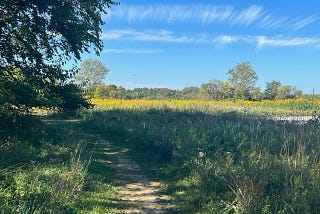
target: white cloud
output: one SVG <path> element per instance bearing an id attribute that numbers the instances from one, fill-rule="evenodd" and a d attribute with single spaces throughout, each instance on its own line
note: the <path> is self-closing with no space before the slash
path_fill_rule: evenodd
<path id="1" fill-rule="evenodd" d="M 233 7 L 229 6 L 225 6 L 207 5 L 191 5 L 193 6 L 189 6 L 189 8 L 190 12 L 187 14 L 190 14 L 189 19 L 192 19 L 203 24 L 210 24 L 215 22 L 218 23 L 225 22 L 232 17 L 235 12 Z M 180 13 L 184 13 L 183 9 Z"/>
<path id="2" fill-rule="evenodd" d="M 161 53 L 164 51 L 160 50 L 144 49 L 105 49 L 101 52 L 103 53 L 120 54 L 156 54 Z"/>
<path id="3" fill-rule="evenodd" d="M 110 40 L 113 39 L 122 39 L 127 36 L 130 35 L 134 35 L 135 33 L 135 31 L 131 30 L 113 30 L 109 31 L 103 32 L 101 38 L 104 39 Z"/>
<path id="4" fill-rule="evenodd" d="M 318 20 L 318 18 L 314 16 L 307 16 L 309 17 L 295 19 L 294 22 L 291 27 L 295 30 L 298 30 L 307 26 L 313 23 Z"/>
<path id="5" fill-rule="evenodd" d="M 214 44 L 225 45 L 229 45 L 235 43 L 251 44 L 259 48 L 268 47 L 284 47 L 305 46 L 311 46 L 315 48 L 316 48 L 320 47 L 320 38 L 314 37 L 300 37 L 286 38 L 282 36 L 274 36 L 274 37 L 259 35 L 261 36 L 252 35 L 248 35 L 244 36 L 240 35 L 219 35 L 214 38 L 213 42 Z"/>
<path id="6" fill-rule="evenodd" d="M 216 37 L 215 37 L 213 41 L 215 43 L 221 44 L 223 45 L 232 43 L 237 42 L 240 38 L 241 37 L 230 35 L 220 35 Z"/>
<path id="7" fill-rule="evenodd" d="M 238 13 L 232 21 L 232 23 L 239 24 L 249 25 L 250 24 L 257 20 L 260 16 L 262 16 L 263 9 L 261 6 L 253 5 L 249 7 L 248 8 L 243 10 Z"/>
<path id="8" fill-rule="evenodd" d="M 191 17 L 192 17 L 192 12 L 190 9 L 183 5 L 175 5 L 171 7 L 166 6 L 163 7 L 168 7 L 169 8 L 165 8 L 165 12 L 166 11 L 169 13 L 164 15 L 167 17 L 167 21 L 170 23 L 178 22 L 182 22 Z M 164 14 L 163 12 L 162 14 Z"/>
<path id="9" fill-rule="evenodd" d="M 192 42 L 192 38 L 191 38 L 187 36 L 176 36 L 172 33 L 174 32 L 166 31 L 159 31 L 155 32 L 148 32 L 140 33 L 133 38 L 133 40 L 140 41 L 153 41 L 168 42 L 181 43 L 188 42 Z"/>
<path id="10" fill-rule="evenodd" d="M 179 4 L 173 5 L 162 4 L 158 5 L 151 5 L 147 6 L 137 5 L 123 5 L 114 8 L 109 12 L 108 17 L 112 18 L 116 18 L 127 19 L 129 23 L 135 21 L 152 20 L 156 20 L 165 21 L 169 23 L 183 22 L 192 20 L 198 22 L 205 24 L 229 22 L 235 24 L 241 24 L 246 25 L 250 24 L 256 20 L 261 14 L 264 9 L 260 6 L 253 5 L 241 10 L 236 10 L 231 6 L 228 5 L 224 6 L 220 6 L 208 4 Z"/>
<path id="11" fill-rule="evenodd" d="M 178 35 L 174 32 L 166 30 L 147 30 L 143 31 L 129 30 L 112 30 L 106 31 L 102 34 L 102 39 L 113 40 L 124 40 L 144 42 L 157 42 L 180 43 L 188 43 L 207 44 L 228 45 L 236 43 L 252 44 L 260 48 L 265 47 L 279 47 L 302 46 L 312 46 L 317 48 L 320 47 L 320 38 L 316 37 L 286 37 L 282 36 L 246 35 L 229 35 L 223 34 L 215 36 L 213 39 L 208 39 L 213 37 L 209 35 L 202 33 L 203 34 L 183 35 Z M 105 52 L 114 53 L 158 53 L 162 51 L 156 50 L 142 50 L 120 49 L 106 49 Z"/>
<path id="12" fill-rule="evenodd" d="M 163 42 L 182 43 L 191 42 L 195 41 L 195 39 L 191 37 L 187 36 L 179 36 L 174 34 L 173 32 L 165 30 L 148 30 L 144 31 L 126 30 L 111 30 L 109 31 L 104 31 L 102 35 L 102 39 L 112 40 L 113 39 L 120 39 L 136 41 L 148 41 L 153 42 L 151 41 Z"/>
<path id="13" fill-rule="evenodd" d="M 207 25 L 217 23 L 229 25 L 233 26 L 238 25 L 246 26 L 253 25 L 266 29 L 276 29 L 280 28 L 284 29 L 299 30 L 319 20 L 318 16 L 297 17 L 288 17 L 271 13 L 261 6 L 257 5 L 251 5 L 246 8 L 235 8 L 229 5 L 199 4 L 193 3 L 195 4 L 148 4 L 150 5 L 124 4 L 119 6 L 113 7 L 105 18 L 126 20 L 130 23 L 135 22 L 154 21 L 158 21 L 170 23 L 181 23 L 190 22 L 190 21 Z"/>
<path id="14" fill-rule="evenodd" d="M 257 38 L 256 36 L 257 42 L 257 46 L 260 47 L 270 46 L 273 47 L 281 47 L 298 46 L 302 46 L 319 44 L 320 43 L 320 39 L 318 38 L 301 37 L 295 38 L 286 39 L 277 37 L 273 38 L 268 37 L 264 36 L 258 36 Z"/>
<path id="15" fill-rule="evenodd" d="M 275 29 L 280 27 L 284 27 L 286 24 L 287 20 L 288 19 L 284 17 L 282 18 L 277 18 L 273 16 L 270 14 L 269 14 L 265 16 L 259 21 L 259 26 L 266 29 Z"/>

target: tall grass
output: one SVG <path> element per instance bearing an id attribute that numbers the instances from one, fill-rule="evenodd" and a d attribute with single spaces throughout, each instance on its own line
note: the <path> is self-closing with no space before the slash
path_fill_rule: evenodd
<path id="1" fill-rule="evenodd" d="M 96 161 L 96 157 L 93 157 L 94 144 L 94 140 L 81 135 L 76 127 L 70 122 L 56 120 L 48 121 L 44 123 L 34 118 L 25 120 L 30 122 L 27 127 L 23 126 L 16 126 L 12 134 L 7 133 L 7 137 L 2 140 L 0 144 L 0 213 L 78 213 L 84 211 L 89 212 L 96 209 L 111 210 L 113 207 L 100 203 L 107 200 L 107 197 L 115 197 L 116 191 L 112 186 L 103 187 L 103 185 L 98 186 L 99 189 L 107 191 L 103 198 L 99 203 L 95 201 L 99 193 L 93 186 L 98 184 L 95 177 L 96 169 L 91 164 L 92 160 Z M 88 206 L 83 208 L 84 200 Z"/>
<path id="2" fill-rule="evenodd" d="M 118 103 L 107 107 L 97 106 L 98 111 L 94 112 L 88 120 L 87 126 L 105 133 L 110 136 L 120 136 L 119 143 L 123 142 L 131 149 L 133 154 L 143 159 L 142 163 L 149 167 L 150 173 L 163 181 L 164 188 L 172 198 L 172 202 L 181 206 L 181 212 L 200 213 L 320 213 L 320 208 L 318 197 L 320 190 L 320 174 L 319 149 L 320 135 L 319 124 L 316 120 L 305 123 L 297 123 L 286 121 L 276 121 L 255 112 L 255 108 L 250 109 L 245 112 L 229 111 L 229 105 L 223 110 L 215 108 L 213 103 L 195 103 L 188 101 L 184 104 L 177 101 L 164 102 L 138 101 L 113 101 Z M 276 109 L 270 114 L 277 115 Z M 260 112 L 269 111 L 263 108 Z"/>

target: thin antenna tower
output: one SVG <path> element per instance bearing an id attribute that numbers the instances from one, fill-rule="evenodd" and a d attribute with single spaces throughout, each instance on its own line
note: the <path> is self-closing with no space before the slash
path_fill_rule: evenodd
<path id="1" fill-rule="evenodd" d="M 133 77 L 133 89 L 135 89 L 135 82 L 136 74 L 134 72 Z"/>

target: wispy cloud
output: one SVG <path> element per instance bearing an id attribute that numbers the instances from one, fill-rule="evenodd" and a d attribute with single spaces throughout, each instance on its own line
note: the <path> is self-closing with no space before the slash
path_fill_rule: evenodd
<path id="1" fill-rule="evenodd" d="M 299 37 L 287 38 L 282 36 L 278 36 L 248 35 L 244 36 L 240 35 L 218 35 L 220 36 L 216 36 L 213 40 L 213 43 L 219 45 L 229 45 L 233 43 L 237 43 L 250 44 L 255 46 L 259 48 L 268 47 L 275 47 L 273 48 L 282 47 L 286 47 L 305 46 L 309 46 L 316 47 L 320 46 L 320 38 L 314 37 Z"/>
<path id="2" fill-rule="evenodd" d="M 140 33 L 133 38 L 133 40 L 140 41 L 156 41 L 169 42 L 180 43 L 191 42 L 192 40 L 193 39 L 187 36 L 177 36 L 172 33 L 174 32 L 168 31 L 163 30 L 161 31 L 146 32 Z"/>
<path id="3" fill-rule="evenodd" d="M 232 26 L 237 25 L 247 26 L 252 25 L 267 29 L 274 29 L 279 28 L 299 30 L 319 20 L 318 16 L 294 17 L 288 17 L 281 15 L 274 14 L 259 5 L 251 5 L 245 8 L 235 8 L 230 5 L 199 4 L 152 4 L 148 5 L 124 4 L 113 8 L 109 13 L 107 17 L 114 19 L 126 20 L 130 23 L 133 22 L 154 21 L 158 21 L 170 23 L 182 23 L 190 21 L 208 25 L 216 23 L 224 24 Z"/>
<path id="4" fill-rule="evenodd" d="M 253 5 L 249 7 L 248 8 L 241 11 L 236 15 L 232 21 L 232 23 L 239 24 L 248 25 L 252 23 L 257 20 L 260 16 L 262 16 L 263 9 L 261 6 Z"/>
<path id="5" fill-rule="evenodd" d="M 136 34 L 135 32 L 137 31 L 129 30 L 125 30 L 121 29 L 119 30 L 112 30 L 104 32 L 102 34 L 101 38 L 104 39 L 108 40 L 117 39 L 122 39 L 131 35 L 131 36 Z"/>
<path id="6" fill-rule="evenodd" d="M 156 54 L 161 53 L 164 51 L 160 50 L 144 49 L 105 49 L 101 52 L 103 53 L 120 54 Z"/>
<path id="7" fill-rule="evenodd" d="M 227 35 L 220 35 L 216 37 L 215 37 L 213 41 L 213 43 L 218 44 L 224 45 L 233 43 L 238 41 L 240 38 L 239 36 Z"/>
<path id="8" fill-rule="evenodd" d="M 316 47 L 320 46 L 320 38 L 314 37 L 300 37 L 288 38 L 281 36 L 268 36 L 258 35 L 260 36 L 252 35 L 243 36 L 241 35 L 219 35 L 213 39 L 213 43 L 215 44 L 222 45 L 229 45 L 233 43 L 237 43 L 252 44 L 257 47 L 259 48 L 268 47 L 275 47 L 273 48 L 282 47 L 286 47 L 305 46 L 309 46 Z"/>
<path id="9" fill-rule="evenodd" d="M 261 36 L 257 36 L 256 38 L 257 46 L 260 47 L 270 46 L 273 47 L 283 47 L 298 46 L 315 45 L 320 43 L 320 38 L 303 37 L 293 38 L 285 39 L 287 38 L 271 37 Z"/>
<path id="10" fill-rule="evenodd" d="M 171 5 L 162 4 L 158 5 L 151 5 L 147 6 L 135 5 L 124 5 L 115 8 L 107 15 L 111 18 L 116 18 L 127 19 L 129 23 L 135 21 L 152 20 L 156 20 L 165 21 L 169 23 L 190 21 L 190 20 L 206 24 L 226 22 L 234 24 L 240 24 L 247 25 L 252 23 L 260 17 L 264 9 L 260 6 L 253 5 L 246 8 L 242 10 L 235 10 L 234 7 L 228 5 L 224 6 L 209 5 L 199 4 L 195 4 L 187 5 L 181 4 Z"/>
<path id="11" fill-rule="evenodd" d="M 207 34 L 201 33 L 202 34 L 184 35 L 179 35 L 173 31 L 163 30 L 147 30 L 143 31 L 129 30 L 112 30 L 108 31 L 105 31 L 102 36 L 103 39 L 112 40 L 123 40 L 145 42 L 156 42 L 179 43 L 192 43 L 203 44 L 226 45 L 230 45 L 235 43 L 252 44 L 259 48 L 266 47 L 284 47 L 303 46 L 307 46 L 320 47 L 320 37 L 286 37 L 282 35 L 275 36 L 255 35 L 231 35 L 225 34 L 217 35 L 213 37 Z M 105 52 L 114 53 L 158 53 L 162 51 L 156 50 L 143 50 L 121 49 L 106 49 Z"/>
<path id="12" fill-rule="evenodd" d="M 291 26 L 294 30 L 298 30 L 307 26 L 318 20 L 318 18 L 314 16 L 307 16 L 309 17 L 302 18 L 298 18 L 294 20 L 292 25 Z"/>
<path id="13" fill-rule="evenodd" d="M 144 31 L 126 30 L 112 30 L 110 31 L 105 31 L 102 35 L 102 39 L 108 39 L 106 40 L 115 39 L 121 39 L 135 41 L 140 41 L 159 42 L 163 42 L 182 43 L 191 42 L 195 41 L 195 39 L 191 37 L 183 35 L 184 36 L 175 35 L 172 31 L 162 30 L 148 30 Z"/>
<path id="14" fill-rule="evenodd" d="M 269 14 L 265 16 L 259 21 L 259 26 L 266 29 L 274 29 L 287 26 L 286 25 L 287 19 L 286 17 L 279 18 L 275 17 L 271 14 Z"/>

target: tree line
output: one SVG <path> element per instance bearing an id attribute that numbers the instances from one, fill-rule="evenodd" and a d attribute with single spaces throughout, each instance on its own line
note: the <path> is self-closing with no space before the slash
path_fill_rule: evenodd
<path id="1" fill-rule="evenodd" d="M 223 81 L 215 79 L 203 84 L 199 87 L 186 87 L 180 90 L 176 90 L 167 88 L 145 88 L 125 89 L 124 87 L 113 85 L 108 85 L 103 82 L 104 77 L 109 71 L 99 60 L 93 59 L 83 61 L 80 71 L 76 76 L 77 83 L 82 87 L 83 91 L 87 96 L 97 98 L 126 99 L 191 99 L 214 100 L 224 100 L 237 99 L 257 101 L 262 100 L 289 99 L 302 97 L 303 95 L 302 91 L 297 89 L 293 86 L 289 85 L 284 85 L 279 81 L 274 80 L 270 82 L 266 82 L 265 90 L 263 92 L 256 84 L 258 77 L 256 73 L 251 66 L 250 62 L 246 61 L 238 64 L 227 71 L 228 79 L 227 81 Z"/>

